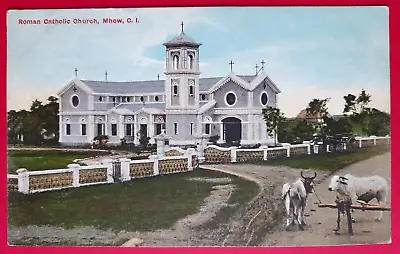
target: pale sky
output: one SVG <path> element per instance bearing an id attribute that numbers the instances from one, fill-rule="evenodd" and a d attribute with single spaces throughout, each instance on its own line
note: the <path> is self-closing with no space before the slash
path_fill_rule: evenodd
<path id="1" fill-rule="evenodd" d="M 266 60 L 265 72 L 282 91 L 278 98 L 278 105 L 287 117 L 294 117 L 314 98 L 332 97 L 328 107 L 330 114 L 341 114 L 344 106 L 343 96 L 349 93 L 357 94 L 363 89 L 373 96 L 371 105 L 386 112 L 390 111 L 388 20 L 388 9 L 384 7 L 215 7 L 211 8 L 185 8 L 49 10 L 9 11 L 7 19 L 8 30 L 7 95 L 7 110 L 28 108 L 34 99 L 44 100 L 51 95 L 55 95 L 74 75 L 74 67 L 79 69 L 78 76 L 83 79 L 104 80 L 105 71 L 109 73 L 108 80 L 125 81 L 157 79 L 157 73 L 164 80 L 164 48 L 163 43 L 180 33 L 182 20 L 185 24 L 185 33 L 202 44 L 200 48 L 201 77 L 226 76 L 230 70 L 229 61 L 234 61 L 233 71 L 239 75 L 251 75 L 255 73 L 255 64 L 260 65 L 261 60 Z M 18 19 L 55 19 L 88 19 L 97 18 L 100 24 L 40 25 L 20 25 Z M 102 24 L 102 19 L 107 18 L 139 18 L 139 23 L 111 24 Z"/>

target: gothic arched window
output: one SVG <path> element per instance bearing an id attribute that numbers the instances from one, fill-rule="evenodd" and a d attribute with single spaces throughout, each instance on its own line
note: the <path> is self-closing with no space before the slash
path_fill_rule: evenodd
<path id="1" fill-rule="evenodd" d="M 179 65 L 179 57 L 176 55 L 174 55 L 173 60 L 173 69 L 176 69 L 174 70 L 178 69 Z"/>

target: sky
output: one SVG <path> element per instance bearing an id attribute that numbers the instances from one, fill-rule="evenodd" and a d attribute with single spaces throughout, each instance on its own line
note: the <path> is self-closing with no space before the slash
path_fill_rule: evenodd
<path id="1" fill-rule="evenodd" d="M 238 75 L 255 75 L 255 65 L 265 60 L 264 71 L 282 92 L 278 96 L 278 106 L 287 117 L 295 117 L 314 98 L 321 99 L 329 97 L 328 109 L 331 114 L 341 114 L 344 107 L 344 96 L 350 93 L 357 95 L 363 89 L 372 96 L 370 105 L 386 112 L 390 112 L 388 8 L 384 7 L 211 7 L 195 8 L 108 9 L 64 10 L 35 10 L 9 11 L 7 15 L 7 106 L 8 110 L 28 109 L 35 98 L 43 101 L 63 88 L 75 75 L 74 69 L 78 67 L 78 78 L 104 81 L 106 70 L 110 81 L 124 81 L 157 79 L 158 74 L 164 80 L 165 48 L 162 44 L 180 33 L 182 20 L 186 35 L 201 43 L 200 58 L 201 77 L 226 76 L 230 73 L 230 61 L 234 61 L 233 72 Z M 43 24 L 43 19 L 62 19 L 97 19 L 100 24 Z M 103 18 L 138 18 L 139 22 L 119 24 L 102 24 Z M 41 19 L 42 25 L 19 24 L 20 19 L 26 20 Z"/>

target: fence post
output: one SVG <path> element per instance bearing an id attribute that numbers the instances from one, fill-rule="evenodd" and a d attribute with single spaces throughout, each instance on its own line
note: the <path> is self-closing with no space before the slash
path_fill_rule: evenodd
<path id="1" fill-rule="evenodd" d="M 231 162 L 237 162 L 237 147 L 230 147 L 231 151 Z"/>
<path id="2" fill-rule="evenodd" d="M 121 181 L 129 181 L 131 180 L 130 173 L 130 166 L 131 160 L 127 158 L 122 158 L 120 159 L 121 167 Z"/>
<path id="3" fill-rule="evenodd" d="M 29 175 L 27 169 L 23 168 L 19 169 L 15 172 L 18 174 L 18 191 L 22 193 L 27 194 L 29 193 Z"/>
<path id="4" fill-rule="evenodd" d="M 343 143 L 343 150 L 346 150 L 347 148 L 347 144 L 345 143 Z"/>
<path id="5" fill-rule="evenodd" d="M 263 146 L 261 147 L 263 150 L 264 155 L 263 153 L 264 156 L 263 157 L 264 161 L 268 160 L 268 146 Z"/>
<path id="6" fill-rule="evenodd" d="M 80 165 L 78 164 L 68 164 L 68 168 L 72 170 L 73 176 L 73 187 L 80 187 L 79 181 Z"/>
<path id="7" fill-rule="evenodd" d="M 186 154 L 188 158 L 188 171 L 192 171 L 193 169 L 193 156 L 196 152 L 194 148 L 188 148 Z"/>
<path id="8" fill-rule="evenodd" d="M 329 153 L 330 151 L 330 146 L 328 145 L 326 145 L 326 152 Z"/>
<path id="9" fill-rule="evenodd" d="M 374 136 L 371 136 L 372 139 L 373 137 L 373 145 L 376 146 L 376 138 L 378 137 Z"/>
<path id="10" fill-rule="evenodd" d="M 319 150 L 319 145 L 313 145 L 314 153 L 314 154 L 318 154 Z"/>
<path id="11" fill-rule="evenodd" d="M 283 143 L 282 146 L 283 144 L 283 148 L 284 146 L 287 150 L 287 157 L 290 157 L 290 149 L 291 145 L 287 143 Z"/>
<path id="12" fill-rule="evenodd" d="M 155 176 L 159 175 L 158 160 L 158 156 L 156 155 L 150 155 L 149 158 L 151 162 L 152 160 L 153 164 L 153 175 Z"/>
<path id="13" fill-rule="evenodd" d="M 359 148 L 362 148 L 362 139 L 360 137 L 359 142 Z"/>
<path id="14" fill-rule="evenodd" d="M 104 159 L 102 162 L 102 164 L 107 166 L 107 182 L 110 183 L 114 183 L 113 174 L 113 169 L 112 160 L 110 159 Z"/>

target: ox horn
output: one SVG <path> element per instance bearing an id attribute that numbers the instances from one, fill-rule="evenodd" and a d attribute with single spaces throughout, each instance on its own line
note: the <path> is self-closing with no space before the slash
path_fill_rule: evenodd
<path id="1" fill-rule="evenodd" d="M 314 170 L 314 176 L 310 178 L 315 179 L 317 175 L 317 174 Z"/>
<path id="2" fill-rule="evenodd" d="M 349 180 L 345 177 L 341 176 L 338 178 L 345 180 Z"/>
<path id="3" fill-rule="evenodd" d="M 301 171 L 301 172 L 301 177 L 305 179 L 307 178 L 305 176 L 304 178 L 303 171 Z"/>

